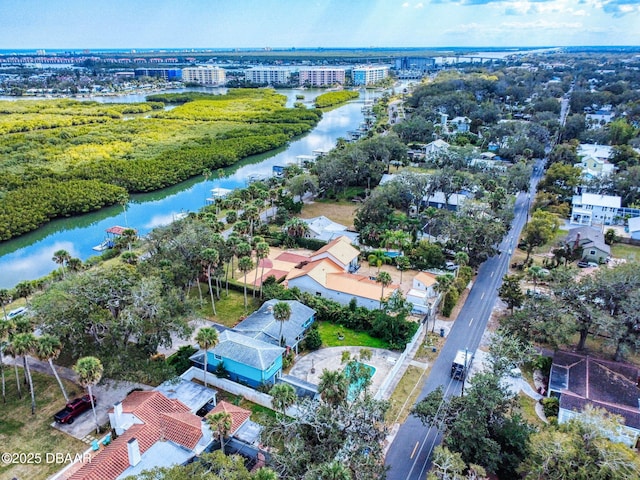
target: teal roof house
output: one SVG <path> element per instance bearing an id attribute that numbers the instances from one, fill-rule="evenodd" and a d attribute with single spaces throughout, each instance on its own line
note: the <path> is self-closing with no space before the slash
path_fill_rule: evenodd
<path id="1" fill-rule="evenodd" d="M 208 350 L 207 370 L 212 373 L 216 371 L 220 363 L 228 373 L 231 380 L 240 383 L 255 387 L 274 384 L 282 371 L 282 357 L 285 349 L 273 344 L 229 330 L 225 330 L 219 333 L 219 342 L 213 349 Z M 204 369 L 204 351 L 200 350 L 189 359 L 198 368 Z"/>

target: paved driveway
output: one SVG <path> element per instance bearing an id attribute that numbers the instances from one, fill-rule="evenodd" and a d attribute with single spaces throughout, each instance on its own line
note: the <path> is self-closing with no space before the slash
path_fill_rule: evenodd
<path id="1" fill-rule="evenodd" d="M 109 420 L 108 411 L 115 403 L 124 399 L 131 390 L 138 388 L 149 391 L 152 387 L 142 384 L 121 381 L 105 380 L 91 389 L 96 398 L 96 412 L 98 423 L 102 426 L 108 425 L 101 433 L 107 433 Z M 76 438 L 82 440 L 89 441 L 96 437 L 96 427 L 92 412 L 89 410 L 75 419 L 72 425 L 53 422 L 51 426 Z M 65 406 L 61 404 L 61 409 Z"/>

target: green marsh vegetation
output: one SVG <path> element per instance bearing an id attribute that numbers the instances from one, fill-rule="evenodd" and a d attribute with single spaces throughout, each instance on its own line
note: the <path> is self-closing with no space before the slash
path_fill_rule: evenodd
<path id="1" fill-rule="evenodd" d="M 284 146 L 292 137 L 309 132 L 321 118 L 321 112 L 315 109 L 285 108 L 286 97 L 268 89 L 236 89 L 225 95 L 209 95 L 195 92 L 149 96 L 147 102 L 132 104 L 102 104 L 95 102 L 83 102 L 70 99 L 20 102 L 0 102 L 0 167 L 4 175 L 0 187 L 0 242 L 35 229 L 54 218 L 83 213 L 124 201 L 130 193 L 149 192 L 173 185 L 197 175 L 231 165 L 243 158 Z M 166 103 L 177 104 L 172 110 L 163 110 Z"/>

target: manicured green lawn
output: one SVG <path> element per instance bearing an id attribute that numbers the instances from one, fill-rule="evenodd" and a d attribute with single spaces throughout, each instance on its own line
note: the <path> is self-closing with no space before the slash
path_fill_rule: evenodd
<path id="1" fill-rule="evenodd" d="M 364 332 L 358 332 L 327 322 L 318 322 L 318 328 L 322 341 L 322 347 L 350 346 L 364 346 L 372 348 L 388 348 L 388 343 L 382 339 L 375 338 Z M 341 341 L 339 338 L 339 332 L 344 337 Z"/>
<path id="2" fill-rule="evenodd" d="M 46 461 L 46 454 L 64 453 L 73 455 L 83 452 L 88 446 L 82 442 L 50 426 L 54 414 L 64 406 L 64 398 L 54 377 L 32 371 L 36 401 L 35 415 L 31 415 L 31 402 L 27 387 L 22 383 L 22 400 L 18 396 L 14 369 L 5 365 L 7 404 L 0 404 L 0 451 L 18 454 L 32 454 L 33 463 L 29 464 L 26 458 L 22 463 L 19 459 L 14 463 L 0 462 L 0 479 L 14 478 L 37 480 L 43 480 L 65 466 Z M 73 398 L 82 393 L 82 388 L 67 381 L 63 381 L 69 396 Z M 21 381 L 24 379 L 21 367 L 18 371 Z M 42 461 L 37 463 L 38 453 Z"/>
<path id="3" fill-rule="evenodd" d="M 621 258 L 634 262 L 640 261 L 640 247 L 626 244 L 617 243 L 611 246 L 611 253 L 614 258 Z"/>
<path id="4" fill-rule="evenodd" d="M 221 292 L 221 296 L 220 300 L 215 299 L 215 304 L 217 315 L 213 315 L 210 297 L 207 283 L 201 285 L 203 293 L 203 306 L 199 309 L 199 294 L 197 288 L 192 289 L 190 295 L 190 299 L 194 302 L 197 313 L 203 317 L 208 318 L 227 327 L 233 327 L 243 318 L 252 313 L 260 306 L 261 302 L 257 299 L 252 298 L 250 290 L 247 294 L 247 302 L 248 306 L 246 312 L 244 306 L 244 297 L 243 293 L 230 289 L 228 297 L 225 291 Z"/>

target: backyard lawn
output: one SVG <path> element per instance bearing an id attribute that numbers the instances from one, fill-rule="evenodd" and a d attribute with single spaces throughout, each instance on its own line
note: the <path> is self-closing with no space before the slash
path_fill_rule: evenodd
<path id="1" fill-rule="evenodd" d="M 243 293 L 230 289 L 228 296 L 225 291 L 221 292 L 221 296 L 220 300 L 215 299 L 215 304 L 217 315 L 213 315 L 208 287 L 207 283 L 201 283 L 203 299 L 202 308 L 199 308 L 199 294 L 197 288 L 191 289 L 190 298 L 194 303 L 196 311 L 202 317 L 207 318 L 228 327 L 233 327 L 243 318 L 252 313 L 259 307 L 260 302 L 257 298 L 253 298 L 249 290 L 247 296 L 248 306 L 246 312 L 244 306 L 244 297 Z"/>
<path id="2" fill-rule="evenodd" d="M 611 251 L 612 257 L 626 259 L 627 261 L 636 262 L 640 261 L 640 247 L 637 246 L 619 243 L 616 243 L 611 246 Z"/>
<path id="3" fill-rule="evenodd" d="M 372 337 L 368 334 L 364 332 L 357 332 L 329 322 L 318 322 L 318 328 L 322 341 L 322 347 L 350 346 L 363 346 L 371 348 L 378 348 L 389 349 L 387 341 Z"/>
<path id="4" fill-rule="evenodd" d="M 35 390 L 36 402 L 35 415 L 31 415 L 31 402 L 27 387 L 22 383 L 22 399 L 18 398 L 14 369 L 5 367 L 7 403 L 2 405 L 2 414 L 0 420 L 0 437 L 1 453 L 32 454 L 32 462 L 28 463 L 26 455 L 23 462 L 18 457 L 16 462 L 0 462 L 0 478 L 5 479 L 17 478 L 35 480 L 43 480 L 65 466 L 51 461 L 47 462 L 47 454 L 60 453 L 73 456 L 86 450 L 88 446 L 82 442 L 50 426 L 53 420 L 53 415 L 64 406 L 64 398 L 54 377 L 36 372 L 32 372 Z M 69 382 L 63 380 L 68 393 L 72 398 L 82 393 L 81 388 Z M 23 381 L 23 371 L 18 369 L 19 377 Z"/>

